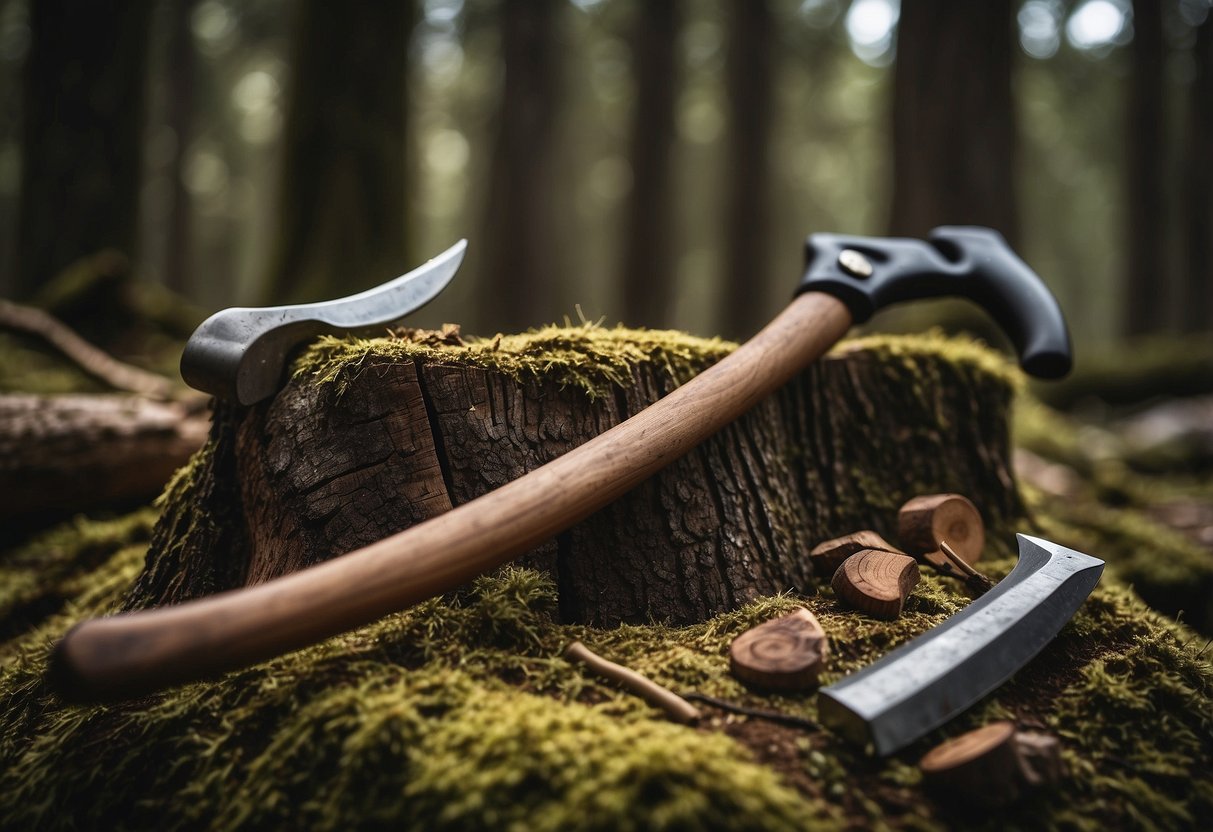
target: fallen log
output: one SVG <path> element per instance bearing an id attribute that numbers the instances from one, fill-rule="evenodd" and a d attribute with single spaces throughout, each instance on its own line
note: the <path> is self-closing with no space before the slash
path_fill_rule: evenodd
<path id="1" fill-rule="evenodd" d="M 0 398 L 0 522 L 29 524 L 39 519 L 101 507 L 139 504 L 157 496 L 174 472 L 203 444 L 208 432 L 208 417 L 199 403 L 159 402 L 128 395 L 56 395 L 6 394 Z"/>
<path id="2" fill-rule="evenodd" d="M 272 400 L 248 408 L 219 406 L 210 442 L 170 495 L 143 574 L 127 601 L 130 608 L 177 602 L 214 591 L 264 581 L 363 546 L 487 492 L 554 458 L 635 413 L 728 352 L 732 345 L 673 333 L 583 328 L 542 330 L 463 345 L 414 339 L 323 340 L 302 355 L 294 379 Z M 733 425 L 623 498 L 525 556 L 523 561 L 555 576 L 561 619 L 602 624 L 656 620 L 696 622 L 761 595 L 811 586 L 809 551 L 816 542 L 861 527 L 892 536 L 898 506 L 914 494 L 953 491 L 979 496 L 995 530 L 1004 530 L 1023 513 L 1009 468 L 1006 416 L 1012 385 L 999 360 L 970 345 L 923 338 L 859 342 L 843 347 Z"/>

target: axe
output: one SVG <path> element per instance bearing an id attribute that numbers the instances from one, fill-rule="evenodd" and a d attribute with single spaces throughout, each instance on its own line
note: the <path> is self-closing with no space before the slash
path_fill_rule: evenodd
<path id="1" fill-rule="evenodd" d="M 936 228 L 928 241 L 815 234 L 807 241 L 807 269 L 791 304 L 747 343 L 650 407 L 547 464 L 479 498 L 366 547 L 269 582 L 170 607 L 118 615 L 77 624 L 56 647 L 49 672 L 64 697 L 91 701 L 129 697 L 246 666 L 356 627 L 456 587 L 532 548 L 616 499 L 740 416 L 824 353 L 851 328 L 887 304 L 927 297 L 956 296 L 976 301 L 996 319 L 1015 344 L 1023 369 L 1037 377 L 1062 377 L 1071 366 L 1069 339 L 1063 315 L 1046 286 L 994 230 L 971 227 Z M 214 392 L 240 391 L 237 359 L 242 343 L 239 336 L 215 351 Z M 298 318 L 286 317 L 286 327 L 306 327 Z M 267 359 L 266 378 L 276 371 Z"/>

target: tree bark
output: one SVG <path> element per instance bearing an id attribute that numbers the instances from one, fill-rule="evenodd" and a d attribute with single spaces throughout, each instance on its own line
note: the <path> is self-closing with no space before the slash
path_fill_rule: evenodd
<path id="1" fill-rule="evenodd" d="M 680 8 L 678 0 L 651 0 L 636 8 L 632 34 L 636 92 L 631 141 L 632 186 L 627 214 L 626 250 L 621 284 L 624 292 L 624 321 L 635 326 L 659 327 L 668 325 L 673 287 L 671 256 L 672 223 L 670 181 L 671 176 L 670 155 L 676 138 L 675 111 L 678 77 L 677 38 L 680 26 Z"/>
<path id="2" fill-rule="evenodd" d="M 1133 7 L 1132 69 L 1127 106 L 1127 203 L 1125 235 L 1127 250 L 1122 330 L 1128 335 L 1158 332 L 1166 328 L 1170 299 L 1167 256 L 1164 184 L 1166 180 L 1163 149 L 1165 52 L 1161 3 L 1156 0 L 1135 0 Z"/>
<path id="3" fill-rule="evenodd" d="M 207 433 L 207 418 L 176 402 L 162 403 L 124 395 L 55 395 L 9 394 L 0 396 L 0 492 L 5 495 L 0 504 L 0 521 L 29 523 L 52 516 L 106 506 L 127 505 L 157 497 L 170 477 L 202 445 Z"/>
<path id="4" fill-rule="evenodd" d="M 729 103 L 727 196 L 725 212 L 725 271 L 721 331 L 726 337 L 747 338 L 763 325 L 769 316 L 765 302 L 769 257 L 769 164 L 772 117 L 773 66 L 772 48 L 775 38 L 768 0 L 735 0 L 731 4 L 726 79 Z"/>
<path id="5" fill-rule="evenodd" d="M 24 76 L 22 178 L 15 289 L 17 298 L 25 298 L 75 260 L 105 248 L 116 248 L 129 255 L 135 251 L 148 30 L 151 11 L 151 0 L 99 0 L 82 4 L 65 0 L 41 0 L 30 4 L 31 45 Z"/>
<path id="6" fill-rule="evenodd" d="M 736 423 L 623 498 L 524 556 L 523 562 L 551 574 L 558 586 L 561 619 L 606 624 L 660 620 L 695 622 L 761 595 L 812 585 L 808 551 L 818 542 L 858 527 L 893 534 L 899 504 L 923 490 L 962 491 L 981 503 L 993 528 L 1002 531 L 1023 512 L 1009 471 L 1005 415 L 1010 392 L 1005 383 L 962 363 L 928 353 L 891 365 L 880 352 L 856 349 L 820 363 Z M 172 603 L 217 590 L 263 581 L 376 541 L 515 479 L 628 417 L 676 387 L 672 353 L 655 352 L 591 395 L 582 387 L 544 375 L 519 381 L 462 348 L 429 358 L 377 355 L 373 349 L 328 385 L 297 377 L 272 402 L 247 409 L 222 407 L 200 463 L 169 498 L 144 574 L 128 602 L 133 607 Z M 594 351 L 578 330 L 562 330 L 555 343 L 590 362 Z"/>
<path id="7" fill-rule="evenodd" d="M 893 103 L 893 186 L 890 231 L 896 235 L 922 237 L 934 227 L 946 224 L 977 224 L 996 228 L 1014 245 L 1018 232 L 1014 187 L 1015 120 L 1011 86 L 1015 45 L 1013 5 L 1009 0 L 990 0 L 978 3 L 955 3 L 950 0 L 917 0 L 902 5 L 898 27 Z"/>
<path id="8" fill-rule="evenodd" d="M 484 219 L 482 309 L 481 319 L 504 331 L 524 329 L 555 318 L 561 302 L 553 296 L 557 287 L 550 216 L 550 174 L 555 145 L 555 123 L 560 69 L 557 50 L 556 19 L 560 6 L 557 0 L 503 0 L 500 11 L 501 45 L 504 76 L 491 164 L 487 207 Z"/>
<path id="9" fill-rule="evenodd" d="M 1187 184 L 1187 259 L 1186 284 L 1183 302 L 1183 328 L 1190 332 L 1213 331 L 1213 106 L 1209 106 L 1213 99 L 1213 11 L 1198 28 L 1193 53 L 1195 71 L 1190 94 L 1188 159 L 1183 171 Z"/>
<path id="10" fill-rule="evenodd" d="M 406 79 L 408 32 L 413 20 L 412 2 L 367 3 L 355 13 L 343 5 L 322 0 L 304 0 L 297 11 L 289 98 L 284 135 L 284 156 L 279 212 L 281 228 L 267 286 L 267 303 L 318 300 L 373 286 L 406 270 L 405 208 L 406 132 Z"/>

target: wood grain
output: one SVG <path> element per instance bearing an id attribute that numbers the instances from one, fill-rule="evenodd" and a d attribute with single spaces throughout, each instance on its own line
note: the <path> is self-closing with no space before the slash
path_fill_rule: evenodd
<path id="1" fill-rule="evenodd" d="M 790 614 L 760 624 L 737 637 L 730 646 L 730 664 L 732 673 L 745 682 L 766 689 L 799 691 L 812 689 L 815 685 L 829 655 L 828 640 L 821 625 L 809 610 L 802 608 Z"/>
<path id="2" fill-rule="evenodd" d="M 850 327 L 851 317 L 843 303 L 821 293 L 804 293 L 745 345 L 654 405 L 550 463 L 482 497 L 362 549 L 260 585 L 177 606 L 81 623 L 64 637 L 55 651 L 51 673 L 63 696 L 79 699 L 122 698 L 242 667 L 353 628 L 453 588 L 531 548 L 622 495 L 744 413 L 825 352 Z"/>
<path id="3" fill-rule="evenodd" d="M 919 580 L 918 564 L 912 557 L 878 550 L 863 550 L 851 556 L 836 571 L 831 584 L 838 599 L 846 605 L 878 618 L 891 619 L 899 616 L 906 599 Z"/>

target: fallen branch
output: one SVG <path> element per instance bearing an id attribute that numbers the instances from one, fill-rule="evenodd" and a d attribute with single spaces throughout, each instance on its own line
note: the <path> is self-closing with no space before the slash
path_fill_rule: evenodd
<path id="1" fill-rule="evenodd" d="M 117 390 L 134 393 L 158 400 L 166 400 L 172 397 L 173 384 L 166 378 L 117 360 L 104 351 L 86 341 L 68 326 L 42 310 L 0 299 L 0 326 L 38 336 L 53 346 L 82 369 Z"/>
<path id="2" fill-rule="evenodd" d="M 598 675 L 616 682 L 666 713 L 674 721 L 686 724 L 693 723 L 699 719 L 701 713 L 695 707 L 677 694 L 634 671 L 605 659 L 592 652 L 579 641 L 574 641 L 565 650 L 566 659 L 583 664 Z"/>

